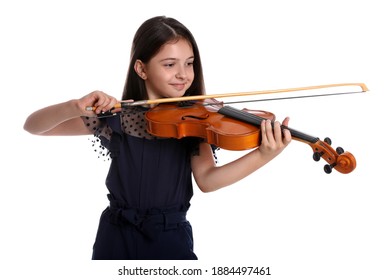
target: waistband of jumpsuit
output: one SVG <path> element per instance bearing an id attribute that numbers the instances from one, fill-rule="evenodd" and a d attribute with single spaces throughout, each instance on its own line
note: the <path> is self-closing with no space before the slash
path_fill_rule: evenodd
<path id="1" fill-rule="evenodd" d="M 174 205 L 170 207 L 162 208 L 139 209 L 126 206 L 124 203 L 113 199 L 111 195 L 107 195 L 111 205 L 108 208 L 111 213 L 111 220 L 116 224 L 129 224 L 133 226 L 148 238 L 154 239 L 159 232 L 163 230 L 167 230 L 177 228 L 178 224 L 182 223 L 187 221 L 186 215 L 188 207 L 180 205 Z"/>

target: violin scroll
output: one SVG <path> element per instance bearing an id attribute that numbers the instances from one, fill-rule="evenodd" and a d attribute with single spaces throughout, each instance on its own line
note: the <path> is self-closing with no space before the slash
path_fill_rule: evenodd
<path id="1" fill-rule="evenodd" d="M 330 174 L 332 171 L 334 169 L 343 174 L 347 174 L 353 171 L 356 167 L 356 160 L 354 156 L 349 152 L 345 152 L 343 148 L 337 147 L 335 151 L 331 146 L 331 142 L 330 138 L 325 138 L 323 142 L 319 140 L 314 143 L 310 143 L 310 145 L 314 151 L 313 158 L 315 161 L 319 161 L 322 157 L 327 163 L 324 167 L 325 173 Z"/>

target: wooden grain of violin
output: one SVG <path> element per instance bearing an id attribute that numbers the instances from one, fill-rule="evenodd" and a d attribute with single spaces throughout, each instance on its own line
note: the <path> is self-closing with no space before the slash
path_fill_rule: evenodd
<path id="1" fill-rule="evenodd" d="M 185 137 L 198 137 L 203 138 L 206 142 L 228 150 L 242 150 L 251 149 L 259 146 L 261 140 L 260 125 L 262 120 L 270 119 L 274 125 L 275 115 L 269 112 L 258 110 L 250 110 L 246 109 L 240 110 L 230 106 L 222 106 L 221 103 L 211 98 L 204 106 L 203 101 L 199 101 L 189 106 L 180 107 L 178 104 L 167 103 L 161 104 L 149 110 L 145 115 L 147 122 L 149 132 L 154 135 L 160 137 L 175 138 L 179 139 Z M 331 146 L 331 139 L 325 138 L 323 142 L 317 137 L 311 136 L 296 130 L 289 127 L 281 126 L 281 127 L 290 131 L 293 139 L 309 145 L 313 151 L 313 159 L 318 162 L 322 157 L 327 163 L 324 167 L 324 171 L 329 174 L 334 169 L 341 173 L 347 174 L 353 171 L 356 167 L 356 161 L 353 155 L 339 147 L 335 151 Z"/>

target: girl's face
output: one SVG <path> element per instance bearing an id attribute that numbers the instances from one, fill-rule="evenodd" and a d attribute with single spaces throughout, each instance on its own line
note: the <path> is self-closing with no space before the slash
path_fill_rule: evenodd
<path id="1" fill-rule="evenodd" d="M 176 42 L 165 44 L 157 54 L 146 64 L 141 63 L 144 74 L 142 78 L 144 79 L 149 99 L 157 99 L 167 97 L 179 97 L 183 96 L 192 83 L 194 78 L 194 71 L 193 66 L 194 56 L 192 48 L 189 42 L 183 39 L 181 39 Z"/>

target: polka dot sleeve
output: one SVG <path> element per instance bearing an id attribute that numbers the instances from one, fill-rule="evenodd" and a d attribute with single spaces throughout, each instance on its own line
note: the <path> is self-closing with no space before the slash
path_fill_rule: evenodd
<path id="1" fill-rule="evenodd" d="M 102 136 L 103 136 L 108 139 L 109 139 L 111 134 L 112 134 L 112 130 L 108 127 L 105 120 L 104 119 L 100 119 L 96 117 L 81 117 L 84 122 L 85 126 L 90 130 L 93 135 L 97 137 Z"/>

